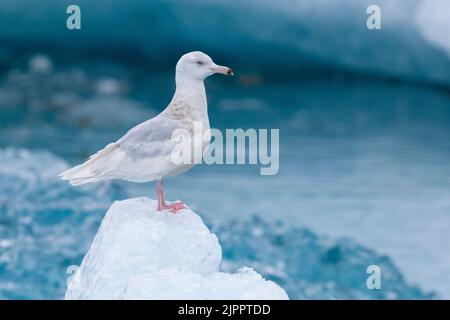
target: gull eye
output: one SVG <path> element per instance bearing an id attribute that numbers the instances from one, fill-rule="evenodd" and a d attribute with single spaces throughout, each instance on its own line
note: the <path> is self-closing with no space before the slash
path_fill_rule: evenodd
<path id="1" fill-rule="evenodd" d="M 204 64 L 202 60 L 201 62 L 200 60 L 196 62 L 198 66 L 199 65 L 203 65 Z"/>

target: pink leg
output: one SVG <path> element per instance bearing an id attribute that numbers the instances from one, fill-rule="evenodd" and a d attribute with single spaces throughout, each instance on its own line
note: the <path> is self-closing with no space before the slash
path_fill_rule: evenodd
<path id="1" fill-rule="evenodd" d="M 158 206 L 157 210 L 160 211 L 162 210 L 165 205 L 165 202 L 163 190 L 162 180 L 157 180 L 156 187 L 157 198 L 158 202 Z"/>
<path id="2" fill-rule="evenodd" d="M 183 202 L 176 202 L 169 205 L 168 206 L 165 202 L 163 186 L 162 178 L 161 180 L 157 180 L 156 186 L 156 190 L 158 202 L 158 206 L 157 210 L 160 211 L 164 210 L 168 210 L 173 213 L 176 213 L 181 210 L 187 207 L 185 205 Z"/>

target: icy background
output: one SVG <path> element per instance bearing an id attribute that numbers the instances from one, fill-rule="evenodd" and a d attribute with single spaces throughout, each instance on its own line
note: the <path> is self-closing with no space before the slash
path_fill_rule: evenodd
<path id="1" fill-rule="evenodd" d="M 63 298 L 69 265 L 79 265 L 106 211 L 114 200 L 154 194 L 154 185 L 114 182 L 76 189 L 55 179 L 58 172 L 79 162 L 138 123 L 158 113 L 168 103 L 173 91 L 173 66 L 180 54 L 197 48 L 209 53 L 217 63 L 232 66 L 237 75 L 233 80 L 218 77 L 207 80 L 211 126 L 219 128 L 280 128 L 280 173 L 274 177 L 261 177 L 257 166 L 198 166 L 183 176 L 166 180 L 168 198 L 185 200 L 216 231 L 224 251 L 223 269 L 230 271 L 247 264 L 285 288 L 291 298 L 450 298 L 450 259 L 447 254 L 450 243 L 450 75 L 449 2 L 437 0 L 243 1 L 236 5 L 224 0 L 210 1 L 120 1 L 78 0 L 82 13 L 82 32 L 69 32 L 65 27 L 67 1 L 1 1 L 0 6 L 0 233 L 0 298 Z M 382 291 L 370 291 L 365 287 L 366 267 L 378 263 L 383 269 Z M 376 2 L 382 9 L 382 31 L 368 31 L 365 26 L 366 7 Z"/>
<path id="2" fill-rule="evenodd" d="M 54 177 L 65 165 L 61 160 L 44 152 L 34 152 L 6 148 L 0 152 L 0 158 L 3 165 L 0 177 L 1 194 L 10 196 L 0 198 L 2 204 L 0 272 L 0 299 L 32 299 L 63 298 L 68 278 L 74 276 L 72 267 L 80 264 L 90 245 L 109 204 L 107 194 L 112 197 L 117 190 L 95 190 L 90 188 L 84 192 L 73 188 Z M 334 240 L 318 236 L 308 229 L 287 227 L 283 221 L 267 222 L 256 216 L 243 219 L 233 219 L 226 223 L 216 224 L 213 230 L 218 236 L 223 252 L 222 270 L 233 273 L 245 264 L 254 268 L 264 276 L 286 289 L 291 299 L 426 299 L 434 296 L 406 283 L 401 273 L 389 257 L 380 255 L 348 239 Z M 71 297 L 109 297 L 121 294 L 121 290 L 104 287 L 106 283 L 111 284 L 114 274 L 120 275 L 129 274 L 132 270 L 128 269 L 135 254 L 149 250 L 141 259 L 144 263 L 133 270 L 144 275 L 144 271 L 157 263 L 162 269 L 170 267 L 169 263 L 161 262 L 171 258 L 166 252 L 172 252 L 192 250 L 192 242 L 199 242 L 194 248 L 205 246 L 204 250 L 219 251 L 203 236 L 195 233 L 195 229 L 206 228 L 186 221 L 185 215 L 177 219 L 180 225 L 188 229 L 177 233 L 184 241 L 177 246 L 179 239 L 169 234 L 170 224 L 164 226 L 165 219 L 152 218 L 153 210 L 148 209 L 149 223 L 145 222 L 143 207 L 134 205 L 129 201 L 112 211 L 83 270 L 84 277 L 94 277 L 96 272 L 100 272 L 95 279 L 100 283 L 93 287 L 92 280 L 84 280 L 82 285 L 73 284 L 82 291 L 72 290 Z M 382 270 L 383 290 L 369 291 L 366 287 L 366 267 L 372 264 L 379 265 Z M 214 262 L 198 265 L 194 256 L 186 255 L 184 269 L 197 268 L 206 276 L 210 269 L 215 270 Z M 160 236 L 168 249 L 152 250 Z M 189 288 L 195 288 L 195 283 L 179 283 L 186 291 L 186 297 L 190 297 Z M 129 244 L 120 239 L 119 233 L 132 235 Z M 134 215 L 143 222 L 133 226 L 130 217 Z M 220 280 L 210 280 L 210 285 L 220 287 Z M 218 253 L 209 258 L 221 262 Z M 244 291 L 236 280 L 236 292 Z M 100 237 L 119 237 L 114 240 L 105 240 Z M 121 282 L 130 280 L 117 277 L 114 281 Z M 171 263 L 177 265 L 183 254 Z M 249 275 L 241 280 L 252 282 Z M 143 241 L 139 246 L 131 241 Z M 196 252 L 202 256 L 209 252 Z M 158 231 L 150 232 L 155 226 Z M 131 249 L 130 257 L 125 257 Z M 145 277 L 141 280 L 152 281 Z"/>
<path id="3" fill-rule="evenodd" d="M 197 214 L 188 208 L 176 215 L 157 211 L 157 201 L 147 197 L 139 197 L 116 202 L 109 208 L 93 241 L 80 266 L 72 276 L 64 299 L 76 300 L 83 299 L 174 299 L 219 300 L 223 299 L 256 300 L 288 300 L 286 291 L 273 282 L 265 279 L 250 267 L 241 266 L 229 273 L 221 271 L 222 250 L 216 235 L 212 233 Z"/>

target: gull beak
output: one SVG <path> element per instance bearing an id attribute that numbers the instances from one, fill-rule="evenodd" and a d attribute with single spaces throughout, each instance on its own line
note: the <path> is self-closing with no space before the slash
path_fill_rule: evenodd
<path id="1" fill-rule="evenodd" d="M 229 75 L 233 76 L 234 74 L 233 70 L 231 68 L 223 66 L 219 66 L 215 65 L 217 66 L 211 68 L 211 70 L 215 73 L 219 73 L 230 76 Z"/>

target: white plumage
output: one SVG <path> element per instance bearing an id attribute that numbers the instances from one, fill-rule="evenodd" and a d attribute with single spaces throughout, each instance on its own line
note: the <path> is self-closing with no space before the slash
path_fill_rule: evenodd
<path id="1" fill-rule="evenodd" d="M 64 172 L 59 175 L 63 180 L 68 180 L 72 185 L 77 186 L 92 182 L 114 179 L 120 179 L 137 182 L 159 181 L 161 190 L 161 209 L 165 206 L 162 190 L 162 179 L 167 176 L 177 175 L 186 171 L 193 167 L 200 159 L 194 158 L 188 163 L 173 162 L 173 152 L 179 141 L 191 141 L 194 148 L 194 141 L 203 141 L 196 148 L 201 148 L 200 155 L 205 150 L 209 143 L 209 122 L 205 89 L 203 80 L 214 73 L 233 74 L 230 68 L 216 65 L 209 56 L 199 51 L 186 54 L 179 59 L 176 68 L 176 91 L 170 103 L 159 115 L 136 126 L 130 130 L 116 142 L 108 144 L 105 148 L 90 157 L 87 161 Z M 194 130 L 200 123 L 201 130 Z M 194 156 L 196 150 L 192 150 Z"/>

